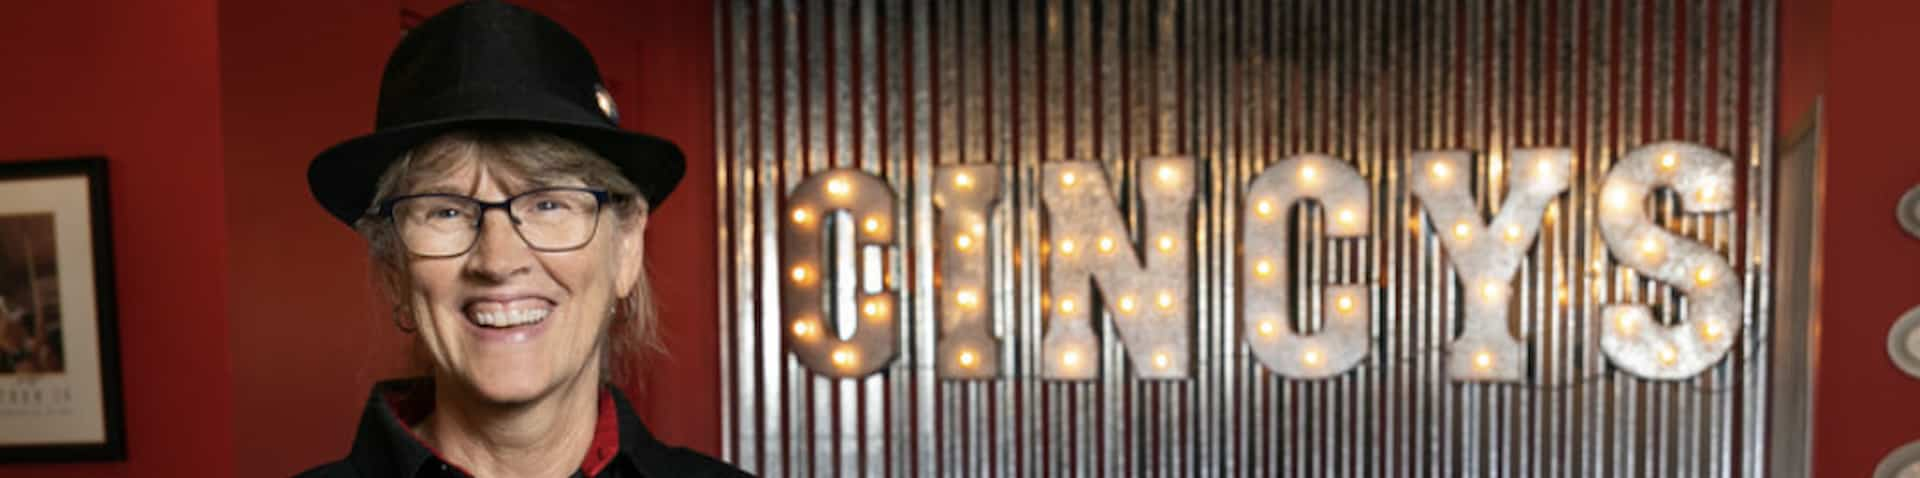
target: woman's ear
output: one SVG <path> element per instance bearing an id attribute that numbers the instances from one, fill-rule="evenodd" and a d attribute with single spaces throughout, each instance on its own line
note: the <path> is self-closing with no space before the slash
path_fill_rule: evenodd
<path id="1" fill-rule="evenodd" d="M 644 200 L 635 199 L 635 208 L 621 220 L 620 227 L 616 228 L 618 234 L 617 255 L 617 297 L 627 297 L 631 295 L 636 284 L 644 272 L 644 238 L 650 209 Z"/>

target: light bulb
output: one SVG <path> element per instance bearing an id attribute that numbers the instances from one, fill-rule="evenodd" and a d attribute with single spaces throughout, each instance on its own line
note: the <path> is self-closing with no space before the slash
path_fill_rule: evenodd
<path id="1" fill-rule="evenodd" d="M 1177 179 L 1177 173 L 1174 167 L 1167 165 L 1162 165 L 1157 170 L 1157 177 L 1162 183 L 1171 184 Z"/>
<path id="2" fill-rule="evenodd" d="M 870 233 L 877 233 L 882 225 L 878 218 L 870 217 L 864 221 L 863 228 Z"/>
<path id="3" fill-rule="evenodd" d="M 1671 170 L 1677 166 L 1677 157 L 1672 153 L 1667 153 L 1662 156 L 1659 161 L 1660 168 Z"/>
<path id="4" fill-rule="evenodd" d="M 851 187 L 846 181 L 839 179 L 829 180 L 827 188 L 830 195 L 837 196 L 845 196 L 850 192 Z"/>
<path id="5" fill-rule="evenodd" d="M 1097 247 L 1100 252 L 1105 253 L 1111 252 L 1114 247 L 1114 241 L 1109 237 L 1100 237 L 1097 242 Z"/>
<path id="6" fill-rule="evenodd" d="M 1659 255 L 1662 250 L 1662 245 L 1655 237 L 1647 237 L 1641 240 L 1640 250 L 1642 254 L 1650 257 Z"/>
<path id="7" fill-rule="evenodd" d="M 1173 308 L 1174 300 L 1170 292 L 1163 292 L 1158 295 L 1157 302 L 1160 308 L 1165 309 Z"/>
<path id="8" fill-rule="evenodd" d="M 1169 367 L 1170 363 L 1170 358 L 1164 353 L 1156 353 L 1153 359 L 1155 366 L 1162 369 Z"/>
<path id="9" fill-rule="evenodd" d="M 1064 239 L 1058 242 L 1058 250 L 1064 255 L 1072 255 L 1075 251 L 1075 243 L 1070 239 Z"/>
<path id="10" fill-rule="evenodd" d="M 857 359 L 857 355 L 851 348 L 841 348 L 832 353 L 831 358 L 834 364 L 843 367 L 850 367 L 854 365 Z"/>
<path id="11" fill-rule="evenodd" d="M 807 224 L 811 219 L 811 214 L 806 208 L 795 208 L 792 213 L 792 219 L 795 224 Z"/>
<path id="12" fill-rule="evenodd" d="M 1060 181 L 1063 186 L 1070 187 L 1076 183 L 1077 179 L 1075 174 L 1071 172 L 1065 172 L 1060 175 Z"/>
<path id="13" fill-rule="evenodd" d="M 1276 332 L 1276 328 L 1272 321 L 1260 321 L 1257 326 L 1257 332 L 1262 336 L 1272 337 Z"/>
<path id="14" fill-rule="evenodd" d="M 1662 348 L 1659 353 L 1659 358 L 1662 363 L 1666 365 L 1673 365 L 1677 360 L 1677 352 L 1670 346 Z"/>
<path id="15" fill-rule="evenodd" d="M 1272 272 L 1272 265 L 1269 261 L 1261 260 L 1256 263 L 1254 269 L 1256 276 L 1264 278 L 1270 276 Z"/>
<path id="16" fill-rule="evenodd" d="M 1501 297 L 1504 287 L 1497 283 L 1490 282 L 1483 285 L 1482 292 L 1484 298 L 1489 301 L 1496 301 Z"/>
<path id="17" fill-rule="evenodd" d="M 1126 296 L 1119 299 L 1118 304 L 1119 309 L 1123 312 L 1132 312 L 1135 306 L 1135 300 L 1130 296 Z"/>
<path id="18" fill-rule="evenodd" d="M 1711 185 L 1707 185 L 1701 187 L 1697 194 L 1700 201 L 1705 202 L 1709 202 L 1713 200 L 1717 193 L 1717 189 Z"/>
<path id="19" fill-rule="evenodd" d="M 1175 245 L 1175 241 L 1171 235 L 1162 235 L 1158 241 L 1158 247 L 1163 252 L 1170 252 Z"/>
<path id="20" fill-rule="evenodd" d="M 1079 362 L 1080 358 L 1078 352 L 1073 351 L 1062 352 L 1061 359 L 1061 363 L 1067 367 L 1075 367 Z"/>
<path id="21" fill-rule="evenodd" d="M 1430 168 L 1430 174 L 1433 179 L 1438 180 L 1445 180 L 1450 174 L 1450 166 L 1445 161 L 1434 161 Z"/>
<path id="22" fill-rule="evenodd" d="M 1477 368 L 1483 370 L 1483 371 L 1489 369 L 1493 366 L 1493 357 L 1490 352 L 1483 351 L 1476 353 L 1474 359 L 1474 363 Z"/>
<path id="23" fill-rule="evenodd" d="M 1353 224 L 1357 220 L 1357 215 L 1350 209 L 1342 209 L 1336 214 L 1336 219 L 1340 224 L 1347 225 Z"/>
<path id="24" fill-rule="evenodd" d="M 1347 313 L 1352 312 L 1355 307 L 1354 299 L 1350 296 L 1342 295 L 1335 300 L 1337 310 L 1343 313 Z"/>
<path id="25" fill-rule="evenodd" d="M 1471 228 L 1464 222 L 1456 224 L 1453 229 L 1453 232 L 1456 237 L 1461 240 L 1465 240 L 1469 238 L 1471 234 Z"/>
<path id="26" fill-rule="evenodd" d="M 962 172 L 956 174 L 954 177 L 954 183 L 956 187 L 963 189 L 969 189 L 973 183 L 971 176 L 966 173 Z"/>
<path id="27" fill-rule="evenodd" d="M 1605 202 L 1608 209 L 1619 210 L 1626 208 L 1629 203 L 1628 193 L 1624 187 L 1616 187 L 1608 189 L 1605 193 Z"/>
<path id="28" fill-rule="evenodd" d="M 1640 318 L 1639 313 L 1624 313 L 1617 316 L 1615 325 L 1617 330 L 1623 335 L 1632 334 Z"/>
<path id="29" fill-rule="evenodd" d="M 1543 159 L 1537 162 L 1536 170 L 1536 174 L 1539 179 L 1544 182 L 1552 178 L 1555 171 L 1552 161 Z"/>
<path id="30" fill-rule="evenodd" d="M 1505 232 L 1506 239 L 1510 242 L 1519 242 L 1522 238 L 1522 231 L 1520 227 L 1516 225 L 1510 225 Z"/>
<path id="31" fill-rule="evenodd" d="M 806 283 L 810 277 L 810 270 L 805 266 L 795 266 L 790 273 L 793 282 L 798 283 Z"/>
<path id="32" fill-rule="evenodd" d="M 978 296 L 976 292 L 971 290 L 963 290 L 956 293 L 956 301 L 961 307 L 971 308 L 978 305 Z"/>
<path id="33" fill-rule="evenodd" d="M 1715 340 L 1721 335 L 1723 331 L 1719 322 L 1715 320 L 1703 320 L 1701 328 L 1702 337 L 1708 340 Z"/>
<path id="34" fill-rule="evenodd" d="M 1273 207 L 1270 201 L 1263 200 L 1256 203 L 1255 210 L 1258 215 L 1263 218 L 1266 218 L 1271 216 L 1273 212 Z"/>
<path id="35" fill-rule="evenodd" d="M 960 365 L 965 368 L 971 368 L 977 363 L 977 356 L 971 351 L 962 351 L 957 355 L 957 360 Z"/>
<path id="36" fill-rule="evenodd" d="M 1059 304 L 1060 313 L 1069 314 L 1076 310 L 1076 305 L 1073 299 L 1067 298 L 1069 299 L 1062 299 Z"/>
<path id="37" fill-rule="evenodd" d="M 1316 169 L 1309 165 L 1304 165 L 1299 168 L 1298 173 L 1300 179 L 1302 183 L 1309 184 L 1313 183 L 1317 178 L 1317 173 Z"/>
<path id="38" fill-rule="evenodd" d="M 973 243 L 972 235 L 967 234 L 962 234 L 955 237 L 955 244 L 956 248 L 961 251 L 969 251 Z"/>
<path id="39" fill-rule="evenodd" d="M 1301 358 L 1302 363 L 1309 366 L 1318 366 L 1322 359 L 1320 352 L 1316 350 L 1308 350 L 1303 352 Z"/>
<path id="40" fill-rule="evenodd" d="M 812 321 L 804 320 L 796 321 L 792 326 L 792 332 L 797 337 L 811 337 L 815 331 L 815 327 Z"/>
<path id="41" fill-rule="evenodd" d="M 1709 285 L 1715 278 L 1713 270 L 1707 266 L 1701 266 L 1696 270 L 1695 277 L 1696 282 L 1700 285 L 1703 286 Z"/>
<path id="42" fill-rule="evenodd" d="M 880 318 L 885 308 L 884 303 L 880 298 L 875 298 L 867 301 L 863 306 L 862 312 L 870 318 Z"/>

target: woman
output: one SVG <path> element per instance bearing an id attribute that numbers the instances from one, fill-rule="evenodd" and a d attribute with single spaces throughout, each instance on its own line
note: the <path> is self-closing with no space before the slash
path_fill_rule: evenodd
<path id="1" fill-rule="evenodd" d="M 684 173 L 679 148 L 662 139 L 622 130 L 592 59 L 577 39 L 544 16 L 497 2 L 473 2 L 450 8 L 411 31 L 395 50 L 383 75 L 375 133 L 347 141 L 320 154 L 309 167 L 309 186 L 324 208 L 367 238 L 379 284 L 395 303 L 395 323 L 414 334 L 431 376 L 378 384 L 370 398 L 351 451 L 344 460 L 310 470 L 306 476 L 576 476 L 591 477 L 745 475 L 722 462 L 655 441 L 608 378 L 655 343 L 642 257 L 649 208 L 659 206 Z"/>

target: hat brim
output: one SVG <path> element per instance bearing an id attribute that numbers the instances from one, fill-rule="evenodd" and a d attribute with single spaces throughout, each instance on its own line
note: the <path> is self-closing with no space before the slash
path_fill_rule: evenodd
<path id="1" fill-rule="evenodd" d="M 330 214 L 350 227 L 369 210 L 380 176 L 409 149 L 443 134 L 459 130 L 479 128 L 492 129 L 502 128 L 544 131 L 578 142 L 609 160 L 636 186 L 652 208 L 659 208 L 685 174 L 685 160 L 682 151 L 669 140 L 605 125 L 510 116 L 477 115 L 441 119 L 389 128 L 342 142 L 320 153 L 308 166 L 308 183 L 313 196 Z"/>

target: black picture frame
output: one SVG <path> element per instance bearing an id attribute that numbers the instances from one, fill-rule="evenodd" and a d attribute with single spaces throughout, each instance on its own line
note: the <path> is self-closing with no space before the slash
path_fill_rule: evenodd
<path id="1" fill-rule="evenodd" d="M 21 180 L 84 177 L 86 186 L 85 197 L 91 248 L 92 294 L 94 299 L 99 378 L 100 410 L 104 439 L 98 442 L 0 445 L 0 463 L 124 461 L 126 457 L 125 428 L 119 350 L 111 216 L 107 158 L 103 156 L 87 156 L 19 161 L 0 161 L 0 195 L 4 195 L 9 183 Z"/>

